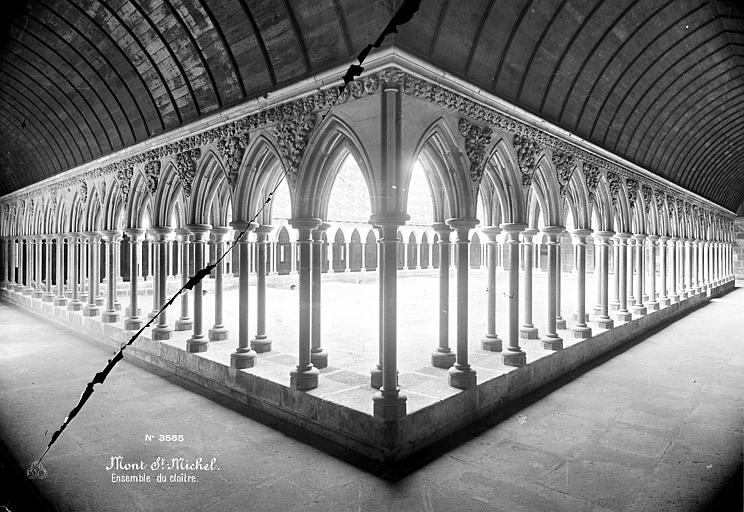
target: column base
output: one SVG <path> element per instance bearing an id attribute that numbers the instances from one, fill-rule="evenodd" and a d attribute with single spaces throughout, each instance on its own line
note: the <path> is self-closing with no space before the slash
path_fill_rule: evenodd
<path id="1" fill-rule="evenodd" d="M 208 348 L 208 341 L 205 340 L 203 336 L 199 338 L 191 338 L 187 339 L 186 350 L 189 353 L 195 353 L 206 352 Z"/>
<path id="2" fill-rule="evenodd" d="M 481 349 L 484 350 L 494 352 L 502 352 L 502 340 L 498 336 L 494 335 L 485 335 L 481 340 Z"/>
<path id="3" fill-rule="evenodd" d="M 396 391 L 394 394 L 388 394 L 378 393 L 373 398 L 373 413 L 374 417 L 380 419 L 385 422 L 392 422 L 400 420 L 406 416 L 406 396 Z"/>
<path id="4" fill-rule="evenodd" d="M 255 351 L 251 350 L 247 350 L 242 352 L 238 351 L 232 353 L 230 358 L 230 362 L 231 368 L 240 369 L 244 369 L 254 367 L 256 364 L 256 359 L 257 359 Z"/>
<path id="5" fill-rule="evenodd" d="M 104 304 L 104 298 L 102 297 L 96 297 L 95 296 L 94 301 L 97 306 L 103 306 Z"/>
<path id="6" fill-rule="evenodd" d="M 672 294 L 669 296 L 669 300 L 670 304 L 676 303 L 680 300 L 678 295 L 676 294 Z"/>
<path id="7" fill-rule="evenodd" d="M 88 295 L 85 293 L 81 293 L 78 295 L 78 299 L 83 303 L 87 303 Z"/>
<path id="8" fill-rule="evenodd" d="M 456 356 L 449 348 L 447 352 L 442 352 L 437 349 L 431 356 L 431 362 L 432 366 L 443 369 L 448 369 L 453 366 L 456 360 Z"/>
<path id="9" fill-rule="evenodd" d="M 31 288 L 23 288 L 21 292 L 24 295 L 32 295 L 32 294 L 34 290 Z"/>
<path id="10" fill-rule="evenodd" d="M 615 311 L 619 309 L 620 303 L 619 301 L 611 301 L 609 304 L 609 308 L 611 311 Z"/>
<path id="11" fill-rule="evenodd" d="M 175 321 L 175 331 L 182 331 L 191 330 L 193 327 L 193 321 L 189 318 L 180 318 Z"/>
<path id="12" fill-rule="evenodd" d="M 79 311 L 83 309 L 83 304 L 81 301 L 77 300 L 73 300 L 67 304 L 67 309 L 73 311 Z"/>
<path id="13" fill-rule="evenodd" d="M 120 302 L 115 302 L 114 305 L 114 309 L 118 311 L 120 311 L 122 310 L 122 306 Z"/>
<path id="14" fill-rule="evenodd" d="M 102 322 L 107 323 L 114 323 L 119 321 L 119 314 L 117 311 L 113 310 L 107 310 L 109 311 L 104 311 L 102 314 Z"/>
<path id="15" fill-rule="evenodd" d="M 581 338 L 583 339 L 592 337 L 592 330 L 589 326 L 583 325 L 585 326 L 575 326 L 570 329 L 573 334 L 573 338 Z"/>
<path id="16" fill-rule="evenodd" d="M 556 317 L 556 330 L 565 330 L 567 326 L 566 325 L 566 320 L 561 317 Z"/>
<path id="17" fill-rule="evenodd" d="M 228 339 L 229 335 L 229 331 L 227 328 L 214 326 L 213 328 L 209 329 L 208 334 L 208 339 L 211 341 L 219 341 Z"/>
<path id="18" fill-rule="evenodd" d="M 296 369 L 290 372 L 290 388 L 300 391 L 305 391 L 317 388 L 318 382 L 319 370 L 311 365 L 309 369 L 302 371 Z"/>
<path id="19" fill-rule="evenodd" d="M 647 314 L 647 310 L 645 306 L 639 305 L 632 305 L 630 311 L 632 314 L 642 316 Z"/>
<path id="20" fill-rule="evenodd" d="M 263 353 L 271 351 L 272 347 L 272 341 L 264 336 L 261 337 L 257 336 L 250 341 L 251 348 L 258 353 Z M 318 368 L 322 368 L 314 363 L 312 364 Z M 311 357 L 312 359 L 312 352 Z"/>
<path id="21" fill-rule="evenodd" d="M 138 317 L 129 317 L 124 320 L 124 330 L 137 330 L 141 329 L 144 324 L 144 320 Z"/>
<path id="22" fill-rule="evenodd" d="M 42 302 L 53 302 L 55 298 L 55 295 L 52 293 L 45 293 L 42 300 L 44 301 Z"/>
<path id="23" fill-rule="evenodd" d="M 606 329 L 610 329 L 614 327 L 614 322 L 611 318 L 607 317 L 598 317 L 595 321 L 597 324 L 599 328 Z"/>
<path id="24" fill-rule="evenodd" d="M 54 305 L 57 306 L 65 306 L 67 302 L 67 298 L 65 297 L 56 297 L 54 300 Z"/>
<path id="25" fill-rule="evenodd" d="M 457 364 L 448 370 L 448 382 L 450 386 L 460 389 L 471 389 L 477 385 L 477 379 L 476 372 L 469 367 L 469 365 L 465 368 L 460 367 L 460 369 Z"/>
<path id="26" fill-rule="evenodd" d="M 311 352 L 310 359 L 311 363 L 314 367 L 319 369 L 323 369 L 328 367 L 328 353 L 321 349 L 317 352 Z M 253 345 L 254 341 L 264 342 L 268 342 L 269 348 L 263 352 L 270 351 L 271 341 L 269 340 L 254 340 L 250 343 Z"/>
<path id="27" fill-rule="evenodd" d="M 541 338 L 543 349 L 548 350 L 563 350 L 563 339 L 556 335 L 550 336 L 552 335 L 547 335 Z"/>
<path id="28" fill-rule="evenodd" d="M 157 326 L 151 329 L 151 335 L 153 340 L 168 340 L 172 338 L 172 334 L 173 330 L 170 326 Z"/>
<path id="29" fill-rule="evenodd" d="M 99 308 L 95 305 L 87 304 L 84 308 L 83 306 L 82 312 L 83 316 L 90 316 L 88 317 L 96 316 L 100 315 L 101 312 Z"/>
<path id="30" fill-rule="evenodd" d="M 659 302 L 653 301 L 651 301 L 645 304 L 648 312 L 654 312 L 659 310 Z"/>
<path id="31" fill-rule="evenodd" d="M 41 290 L 34 290 L 32 294 L 32 297 L 35 298 L 41 298 L 44 294 L 45 293 Z"/>
<path id="32" fill-rule="evenodd" d="M 502 363 L 507 366 L 521 367 L 526 365 L 526 354 L 521 350 L 514 351 L 506 349 L 508 350 L 502 352 Z"/>
<path id="33" fill-rule="evenodd" d="M 370 387 L 376 389 L 380 389 L 382 386 L 382 369 L 378 366 L 370 370 Z"/>
<path id="34" fill-rule="evenodd" d="M 628 322 L 632 320 L 632 314 L 626 310 L 621 310 L 617 312 L 616 312 L 614 316 L 616 321 L 623 322 Z"/>
<path id="35" fill-rule="evenodd" d="M 669 306 L 671 301 L 670 300 L 668 297 L 663 297 L 658 300 L 660 307 L 667 307 Z"/>
<path id="36" fill-rule="evenodd" d="M 538 339 L 539 337 L 538 333 L 538 329 L 534 327 L 522 326 L 519 330 L 519 334 L 521 339 Z"/>
<path id="37" fill-rule="evenodd" d="M 157 315 L 158 317 L 158 310 L 152 310 L 147 314 L 147 318 L 150 319 L 155 318 Z"/>

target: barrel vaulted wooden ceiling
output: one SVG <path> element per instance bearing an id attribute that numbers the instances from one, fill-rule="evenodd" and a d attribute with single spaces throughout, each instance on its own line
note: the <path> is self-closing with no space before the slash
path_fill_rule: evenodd
<path id="1" fill-rule="evenodd" d="M 402 0 L 35 0 L 7 4 L 0 59 L 0 195 L 9 192 L 127 146 L 341 64 L 351 63 L 355 55 L 378 35 Z M 744 10 L 736 2 L 689 0 L 423 0 L 418 14 L 386 41 L 719 204 L 735 211 L 744 199 Z"/>

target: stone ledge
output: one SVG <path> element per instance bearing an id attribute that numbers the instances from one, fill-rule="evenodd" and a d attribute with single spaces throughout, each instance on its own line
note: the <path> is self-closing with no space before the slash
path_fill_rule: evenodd
<path id="1" fill-rule="evenodd" d="M 374 460 L 389 461 L 400 460 L 475 421 L 483 418 L 529 393 L 594 359 L 635 339 L 641 334 L 681 316 L 734 289 L 736 283 L 731 280 L 712 289 L 710 295 L 699 294 L 586 339 L 582 339 L 559 351 L 546 353 L 528 352 L 528 364 L 520 368 L 508 368 L 495 376 L 493 371 L 479 372 L 479 378 L 490 375 L 475 388 L 463 391 L 456 390 L 411 412 L 398 423 L 385 423 L 373 417 L 371 399 L 368 413 L 334 401 L 334 392 L 300 392 L 270 378 L 256 374 L 256 369 L 234 370 L 229 367 L 229 352 L 213 350 L 192 355 L 176 344 L 153 340 L 144 334 L 124 352 L 126 357 L 143 361 L 276 418 L 312 432 Z M 83 335 L 116 349 L 129 340 L 134 331 L 126 331 L 116 324 L 103 323 L 97 317 L 84 317 L 79 313 L 12 291 L 1 289 L 0 299 L 28 310 L 64 327 L 72 328 Z M 271 353 L 259 362 L 270 374 L 271 358 L 280 354 Z M 276 367 L 285 378 L 284 367 Z"/>

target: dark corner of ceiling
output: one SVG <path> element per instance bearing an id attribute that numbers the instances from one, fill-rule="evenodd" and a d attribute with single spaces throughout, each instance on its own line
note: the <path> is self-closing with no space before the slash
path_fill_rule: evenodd
<path id="1" fill-rule="evenodd" d="M 20 20 L 30 12 L 30 0 L 2 0 L 0 3 L 0 52 L 5 48 L 9 40 L 9 34 L 11 27 L 16 20 Z"/>

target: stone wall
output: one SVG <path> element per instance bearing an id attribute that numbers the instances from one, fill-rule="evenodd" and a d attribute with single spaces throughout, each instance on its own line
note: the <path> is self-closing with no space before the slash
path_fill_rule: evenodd
<path id="1" fill-rule="evenodd" d="M 734 273 L 737 279 L 744 279 L 744 216 L 740 216 L 735 219 L 735 239 L 736 245 L 734 246 L 733 263 L 733 267 Z"/>

